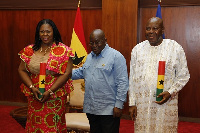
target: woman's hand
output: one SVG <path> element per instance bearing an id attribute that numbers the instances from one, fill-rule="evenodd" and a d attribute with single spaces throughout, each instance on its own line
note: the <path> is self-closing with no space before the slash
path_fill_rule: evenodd
<path id="1" fill-rule="evenodd" d="M 34 87 L 31 89 L 31 90 L 33 94 L 34 98 L 35 97 L 39 102 L 40 100 L 38 96 L 39 94 L 42 95 L 38 88 Z"/>
<path id="2" fill-rule="evenodd" d="M 50 95 L 50 92 L 49 91 L 45 91 L 43 94 L 41 99 L 39 100 L 43 103 L 45 102 L 49 99 Z"/>

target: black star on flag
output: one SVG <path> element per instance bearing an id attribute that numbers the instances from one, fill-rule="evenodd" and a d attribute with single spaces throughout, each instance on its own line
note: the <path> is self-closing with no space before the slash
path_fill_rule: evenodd
<path id="1" fill-rule="evenodd" d="M 78 57 L 76 51 L 75 53 L 75 57 L 73 61 L 74 66 L 75 65 L 79 65 L 82 61 L 85 56 L 83 56 L 79 58 Z"/>
<path id="2" fill-rule="evenodd" d="M 75 56 L 75 58 L 73 58 L 73 66 L 74 68 L 78 68 L 81 67 L 86 60 L 87 54 L 87 45 L 86 45 L 84 33 L 82 21 L 81 14 L 79 6 L 78 6 L 75 19 L 74 24 L 74 26 L 72 36 L 70 48 L 72 49 L 72 52 Z"/>
<path id="3" fill-rule="evenodd" d="M 164 81 L 162 80 L 158 82 L 160 82 L 159 86 L 160 85 L 163 85 Z"/>
<path id="4" fill-rule="evenodd" d="M 45 80 L 43 79 L 41 82 L 41 84 L 45 84 Z"/>

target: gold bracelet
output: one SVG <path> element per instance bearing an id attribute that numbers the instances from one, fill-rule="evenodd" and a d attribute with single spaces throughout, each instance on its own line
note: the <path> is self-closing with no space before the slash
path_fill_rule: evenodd
<path id="1" fill-rule="evenodd" d="M 50 94 L 51 95 L 55 94 L 54 93 L 50 88 L 48 91 Z"/>
<path id="2" fill-rule="evenodd" d="M 32 89 L 34 86 L 35 88 L 35 86 L 31 84 L 29 88 Z"/>

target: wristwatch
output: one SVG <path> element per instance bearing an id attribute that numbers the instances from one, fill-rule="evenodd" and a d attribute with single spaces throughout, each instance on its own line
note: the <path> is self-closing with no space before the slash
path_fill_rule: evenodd
<path id="1" fill-rule="evenodd" d="M 50 88 L 48 91 L 50 94 L 51 95 L 55 94 L 54 93 Z"/>

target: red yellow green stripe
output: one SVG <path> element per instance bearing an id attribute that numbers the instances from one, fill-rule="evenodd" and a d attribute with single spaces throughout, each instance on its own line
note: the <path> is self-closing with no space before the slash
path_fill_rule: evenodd
<path id="1" fill-rule="evenodd" d="M 43 94 L 45 91 L 45 85 L 46 71 L 46 63 L 40 63 L 40 69 L 39 82 L 39 91 Z M 40 98 L 43 96 L 41 95 L 37 96 Z"/>
<path id="2" fill-rule="evenodd" d="M 158 73 L 157 86 L 156 96 L 156 101 L 161 101 L 163 97 L 159 97 L 159 99 L 157 96 L 161 93 L 163 92 L 164 86 L 164 82 L 165 68 L 165 61 L 159 61 L 158 69 Z"/>

